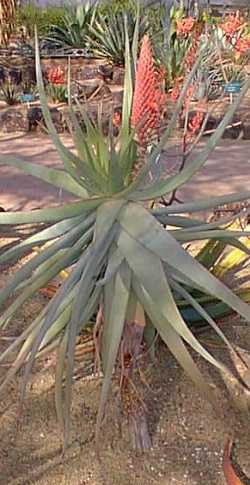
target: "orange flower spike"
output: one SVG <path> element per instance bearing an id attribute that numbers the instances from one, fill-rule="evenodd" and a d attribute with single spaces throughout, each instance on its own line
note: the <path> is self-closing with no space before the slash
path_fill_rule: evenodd
<path id="1" fill-rule="evenodd" d="M 138 137 L 140 145 L 146 143 L 146 136 L 150 133 L 148 132 L 159 128 L 162 113 L 165 102 L 165 98 L 159 87 L 159 77 L 155 72 L 153 56 L 149 37 L 145 35 L 142 41 L 142 43 L 137 67 L 131 119 L 131 124 L 132 128 L 138 127 Z"/>
<path id="2" fill-rule="evenodd" d="M 204 118 L 204 114 L 200 112 L 196 112 L 196 113 L 190 121 L 189 120 L 188 127 L 188 137 L 189 139 L 196 135 L 200 128 L 202 124 Z"/>
<path id="3" fill-rule="evenodd" d="M 185 36 L 191 32 L 193 28 L 195 23 L 195 19 L 194 18 L 190 16 L 181 20 L 177 20 L 176 25 L 176 33 L 177 37 Z"/>
<path id="4" fill-rule="evenodd" d="M 236 41 L 235 45 L 235 49 L 236 51 L 235 56 L 236 60 L 238 59 L 247 52 L 250 48 L 250 38 L 238 38 Z"/>
<path id="5" fill-rule="evenodd" d="M 51 84 L 64 84 L 65 80 L 64 79 L 64 71 L 59 67 L 55 68 L 51 68 L 48 73 L 48 79 Z"/>
<path id="6" fill-rule="evenodd" d="M 171 94 L 171 99 L 173 102 L 177 101 L 178 98 L 180 94 L 180 85 L 178 82 L 173 88 Z"/>
<path id="7" fill-rule="evenodd" d="M 184 64 L 185 70 L 191 70 L 195 61 L 197 53 L 197 51 L 199 47 L 200 40 L 202 31 L 201 31 L 198 29 L 193 32 L 192 39 L 192 43 L 190 47 L 184 60 Z"/>
<path id="8" fill-rule="evenodd" d="M 190 85 L 187 90 L 186 95 L 186 97 L 184 103 L 184 109 L 186 110 L 188 109 L 192 98 L 194 93 L 194 86 L 192 85 Z"/>
<path id="9" fill-rule="evenodd" d="M 155 78 L 155 74 L 154 69 L 152 52 L 149 37 L 145 36 L 143 39 L 136 73 L 135 87 L 134 94 L 132 110 L 131 123 L 132 127 L 136 127 L 145 115 L 147 110 L 148 103 L 154 102 Z"/>
<path id="10" fill-rule="evenodd" d="M 185 67 L 189 70 L 191 70 L 193 65 L 194 64 L 197 52 L 197 48 L 195 45 L 194 47 L 192 46 L 189 50 L 184 63 Z"/>
<path id="11" fill-rule="evenodd" d="M 241 30 L 243 26 L 242 22 L 240 18 L 240 13 L 238 10 L 236 13 L 229 15 L 224 23 L 220 24 L 220 26 L 223 31 L 226 35 L 226 38 L 230 39 L 236 33 L 240 30 Z"/>

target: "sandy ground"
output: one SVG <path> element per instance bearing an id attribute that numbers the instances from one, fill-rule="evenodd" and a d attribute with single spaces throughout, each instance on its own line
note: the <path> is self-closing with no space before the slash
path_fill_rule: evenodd
<path id="1" fill-rule="evenodd" d="M 14 380 L 1 400 L 0 413 L 0 485 L 172 485 L 225 485 L 222 467 L 223 448 L 226 437 L 234 431 L 236 443 L 235 456 L 245 475 L 250 476 L 249 429 L 229 405 L 228 395 L 219 376 L 200 359 L 196 359 L 206 378 L 219 386 L 217 393 L 220 403 L 220 412 L 213 410 L 210 404 L 204 401 L 167 351 L 160 345 L 154 363 L 148 362 L 143 371 L 147 381 L 143 394 L 148 410 L 153 446 L 148 452 L 141 456 L 132 451 L 125 432 L 121 437 L 118 431 L 118 411 L 114 397 L 110 401 L 100 440 L 100 456 L 97 455 L 93 436 L 101 383 L 97 379 L 90 382 L 82 378 L 75 382 L 72 415 L 72 423 L 70 445 L 64 459 L 61 455 L 61 435 L 55 418 L 54 399 L 54 374 L 53 359 L 45 359 L 39 362 L 34 369 L 22 415 L 17 418 L 19 389 L 21 376 Z M 236 342 L 249 349 L 249 329 L 238 319 L 234 318 L 224 323 L 225 332 Z M 17 333 L 31 319 L 33 314 L 44 302 L 38 297 L 28 304 L 22 314 L 19 314 L 10 335 Z M 210 331 L 200 337 L 203 344 L 218 357 L 225 362 L 230 361 L 224 347 Z M 0 366 L 0 375 L 5 371 Z"/>

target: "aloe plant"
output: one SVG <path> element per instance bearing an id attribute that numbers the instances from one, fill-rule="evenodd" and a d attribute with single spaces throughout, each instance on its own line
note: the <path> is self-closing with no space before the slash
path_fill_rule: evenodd
<path id="1" fill-rule="evenodd" d="M 100 58 L 104 58 L 115 64 L 125 65 L 125 43 L 126 35 L 123 18 L 124 18 L 124 14 L 120 12 L 114 13 L 111 8 L 104 12 L 106 14 L 98 13 L 89 30 L 88 41 L 90 49 L 94 56 Z M 134 30 L 136 21 L 136 16 L 131 12 L 127 12 L 127 27 L 129 40 L 132 44 Z M 148 29 L 146 17 L 142 17 L 140 21 L 139 36 L 141 39 Z"/>
<path id="2" fill-rule="evenodd" d="M 44 39 L 45 45 L 48 43 L 56 48 L 69 48 L 88 49 L 86 37 L 93 22 L 96 14 L 97 7 L 89 2 L 84 5 L 80 5 L 66 9 L 64 16 L 61 21 L 62 25 L 52 25 L 49 34 Z"/>
<path id="3" fill-rule="evenodd" d="M 18 158 L 0 156 L 0 163 L 7 163 L 73 194 L 78 199 L 73 203 L 66 203 L 58 207 L 24 212 L 0 213 L 0 224 L 5 226 L 45 223 L 46 227 L 7 250 L 0 257 L 0 263 L 16 260 L 35 246 L 42 249 L 12 276 L 0 294 L 0 304 L 4 304 L 10 295 L 16 295 L 0 317 L 0 327 L 6 327 L 21 306 L 63 270 L 70 268 L 70 273 L 54 296 L 32 322 L 0 356 L 0 362 L 18 352 L 0 387 L 1 392 L 24 365 L 22 392 L 23 397 L 34 361 L 50 344 L 58 348 L 58 360 L 56 373 L 55 402 L 59 421 L 65 431 L 65 443 L 68 442 L 74 363 L 77 336 L 89 323 L 91 319 L 96 318 L 95 330 L 101 340 L 96 348 L 103 373 L 103 380 L 96 429 L 97 437 L 100 430 L 114 372 L 120 376 L 123 410 L 134 427 L 134 443 L 137 448 L 145 448 L 151 444 L 145 423 L 144 409 L 133 387 L 133 371 L 140 353 L 143 335 L 156 331 L 205 397 L 213 402 L 213 392 L 204 379 L 189 350 L 194 350 L 223 373 L 230 374 L 229 370 L 202 346 L 190 330 L 176 305 L 180 296 L 194 307 L 234 353 L 233 347 L 203 307 L 193 296 L 194 291 L 215 296 L 249 321 L 250 307 L 217 279 L 197 260 L 189 254 L 183 245 L 194 240 L 219 240 L 247 250 L 238 239 L 243 232 L 220 228 L 220 223 L 205 223 L 191 217 L 183 218 L 184 213 L 195 213 L 226 203 L 250 198 L 250 191 L 164 207 L 149 208 L 146 202 L 167 194 L 184 184 L 201 168 L 216 145 L 243 96 L 249 88 L 250 80 L 245 84 L 236 102 L 231 106 L 217 129 L 200 152 L 177 175 L 161 178 L 148 176 L 158 166 L 160 154 L 174 128 L 188 88 L 199 65 L 198 59 L 183 87 L 171 120 L 159 143 L 146 147 L 144 163 L 139 170 L 134 170 L 141 152 L 136 141 L 135 130 L 130 127 L 134 85 L 133 77 L 137 56 L 139 21 L 137 17 L 131 50 L 126 27 L 126 74 L 122 117 L 118 138 L 114 139 L 111 121 L 108 137 L 104 137 L 99 125 L 94 125 L 81 107 L 86 131 L 81 130 L 73 110 L 70 114 L 77 155 L 63 145 L 52 122 L 43 84 L 39 56 L 38 41 L 36 47 L 36 65 L 38 86 L 43 114 L 49 132 L 64 165 L 64 170 L 53 169 L 26 162 Z"/>
<path id="4" fill-rule="evenodd" d="M 20 87 L 9 79 L 8 79 L 3 82 L 0 83 L 0 98 L 5 101 L 8 105 L 13 105 L 17 103 L 18 103 L 20 94 Z"/>
<path id="5" fill-rule="evenodd" d="M 247 261 L 250 255 L 238 248 L 232 248 L 229 250 L 226 242 L 222 241 L 210 240 L 204 245 L 196 255 L 195 258 L 214 275 L 221 280 L 224 279 L 228 272 L 235 277 L 235 293 L 243 300 L 248 303 L 250 303 L 250 290 L 249 286 L 242 286 L 237 284 L 238 275 L 241 268 L 242 263 Z M 202 304 L 205 309 L 212 318 L 215 319 L 221 318 L 231 314 L 232 310 L 227 304 L 219 301 L 215 296 L 200 294 L 195 293 L 196 302 Z M 201 326 L 206 327 L 208 326 L 199 313 L 189 302 L 182 298 L 177 303 L 183 317 L 196 329 Z M 249 249 L 250 243 L 248 238 L 244 238 L 244 243 Z M 232 224 L 230 228 L 238 229 Z M 221 225 L 226 222 L 221 221 Z"/>

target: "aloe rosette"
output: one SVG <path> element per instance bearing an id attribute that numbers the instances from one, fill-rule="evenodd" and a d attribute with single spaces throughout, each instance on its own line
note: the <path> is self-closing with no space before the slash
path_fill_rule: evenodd
<path id="1" fill-rule="evenodd" d="M 37 41 L 36 50 L 37 81 L 44 118 L 51 137 L 63 163 L 63 170 L 53 169 L 29 163 L 17 158 L 0 157 L 0 162 L 14 166 L 74 195 L 77 201 L 53 208 L 36 210 L 29 212 L 0 213 L 0 225 L 13 226 L 46 223 L 46 227 L 3 252 L 0 257 L 0 263 L 16 260 L 36 247 L 42 249 L 15 272 L 0 293 L 0 303 L 4 304 L 10 295 L 16 296 L 0 316 L 0 327 L 5 329 L 22 304 L 64 270 L 70 268 L 70 273 L 53 297 L 31 323 L 0 356 L 0 363 L 16 350 L 16 356 L 1 385 L 1 391 L 23 365 L 24 369 L 22 392 L 23 396 L 34 361 L 41 351 L 49 346 L 58 347 L 58 360 L 56 373 L 55 402 L 59 420 L 64 429 L 66 442 L 68 438 L 75 351 L 77 337 L 97 314 L 101 316 L 102 332 L 100 356 L 103 377 L 96 431 L 100 429 L 114 369 L 120 370 L 117 359 L 128 326 L 135 328 L 133 350 L 125 352 L 128 366 L 122 376 L 123 392 L 129 392 L 129 384 L 136 358 L 141 349 L 141 339 L 150 329 L 157 332 L 180 364 L 206 397 L 212 401 L 211 388 L 205 381 L 193 358 L 189 349 L 193 349 L 223 373 L 229 373 L 228 369 L 201 345 L 188 326 L 177 305 L 180 298 L 189 303 L 213 328 L 233 352 L 233 347 L 204 308 L 194 297 L 194 290 L 215 297 L 230 307 L 245 319 L 250 320 L 250 307 L 230 290 L 185 249 L 185 243 L 196 240 L 219 240 L 248 251 L 239 238 L 247 233 L 225 229 L 219 222 L 207 223 L 184 214 L 210 209 L 221 204 L 248 199 L 250 192 L 149 209 L 147 201 L 170 194 L 189 180 L 201 168 L 216 145 L 250 84 L 250 80 L 245 84 L 235 103 L 230 107 L 216 131 L 209 139 L 202 151 L 188 162 L 180 173 L 164 178 L 148 177 L 149 172 L 158 164 L 161 152 L 174 127 L 185 98 L 186 92 L 199 65 L 199 58 L 184 85 L 176 104 L 176 109 L 160 141 L 147 149 L 144 163 L 135 177 L 131 177 L 137 158 L 138 149 L 134 130 L 130 125 L 134 90 L 133 75 L 136 66 L 139 23 L 137 19 L 132 47 L 126 34 L 126 71 L 124 96 L 120 131 L 116 140 L 113 135 L 112 120 L 108 136 L 103 136 L 100 124 L 95 126 L 79 104 L 85 127 L 83 132 L 72 107 L 71 117 L 77 155 L 63 145 L 52 122 L 44 90 Z M 142 447 L 149 445 L 149 440 L 142 440 Z"/>

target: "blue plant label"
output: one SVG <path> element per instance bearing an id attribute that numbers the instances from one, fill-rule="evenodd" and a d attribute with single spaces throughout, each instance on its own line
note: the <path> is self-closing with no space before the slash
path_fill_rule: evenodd
<path id="1" fill-rule="evenodd" d="M 33 102 L 35 99 L 33 94 L 22 94 L 20 97 L 21 102 L 26 103 Z"/>
<path id="2" fill-rule="evenodd" d="M 239 93 L 241 89 L 241 85 L 239 81 L 235 81 L 235 82 L 225 84 L 224 87 L 224 92 L 227 93 Z"/>

